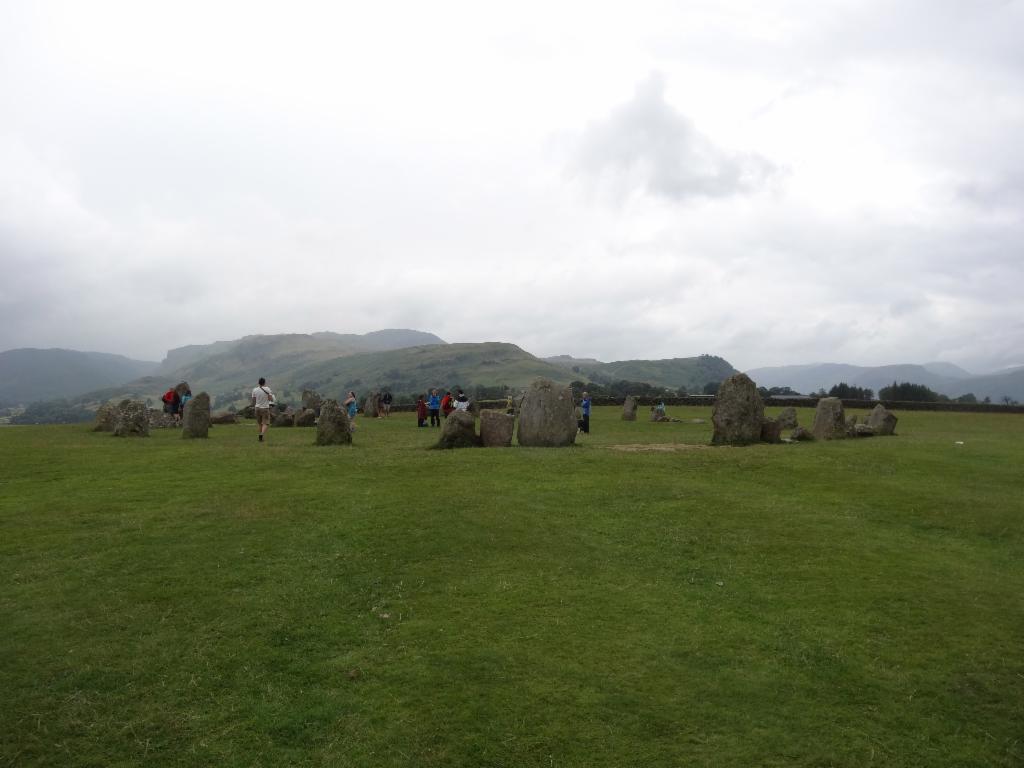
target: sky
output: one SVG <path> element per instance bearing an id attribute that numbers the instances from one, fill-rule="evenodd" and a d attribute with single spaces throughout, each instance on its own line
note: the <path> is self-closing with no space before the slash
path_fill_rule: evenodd
<path id="1" fill-rule="evenodd" d="M 868 365 L 949 361 L 979 373 L 1024 363 L 1024 0 L 864 0 L 612 2 L 168 3 L 0 1 L 0 348 L 64 347 L 159 361 L 170 348 L 250 335 L 413 328 L 456 342 L 507 341 L 535 354 L 618 360 L 720 355 L 739 369 L 826 361 Z"/>

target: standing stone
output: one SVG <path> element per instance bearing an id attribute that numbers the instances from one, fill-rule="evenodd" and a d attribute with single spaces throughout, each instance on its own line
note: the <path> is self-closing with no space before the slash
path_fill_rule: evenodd
<path id="1" fill-rule="evenodd" d="M 149 437 L 149 426 L 148 413 L 145 404 L 139 401 L 123 400 L 117 407 L 117 411 L 113 435 L 120 437 Z"/>
<path id="2" fill-rule="evenodd" d="M 534 381 L 530 386 L 523 399 L 519 416 L 518 431 L 518 441 L 520 445 L 530 447 L 562 447 L 574 444 L 578 428 L 571 389 L 556 384 L 550 380 L 541 378 Z"/>
<path id="3" fill-rule="evenodd" d="M 182 419 L 182 438 L 188 439 L 193 438 L 207 438 L 211 421 L 210 408 L 210 396 L 205 392 L 200 392 L 199 394 L 189 399 L 184 408 Z"/>
<path id="4" fill-rule="evenodd" d="M 301 402 L 301 407 L 303 410 L 310 409 L 314 411 L 320 407 L 322 400 L 321 395 L 314 391 L 306 389 L 302 391 Z"/>
<path id="5" fill-rule="evenodd" d="M 636 421 L 637 417 L 637 399 L 633 396 L 626 396 L 623 406 L 622 420 L 631 421 Z"/>
<path id="6" fill-rule="evenodd" d="M 218 425 L 235 424 L 239 423 L 239 416 L 233 412 L 220 412 L 211 414 L 210 421 L 211 425 Z"/>
<path id="7" fill-rule="evenodd" d="M 761 434 L 760 438 L 762 442 L 771 443 L 781 443 L 781 438 L 782 426 L 778 420 L 766 417 L 762 423 Z"/>
<path id="8" fill-rule="evenodd" d="M 515 419 L 513 415 L 504 412 L 492 410 L 482 410 L 480 416 L 480 437 L 483 447 L 510 447 L 514 431 L 514 425 Z"/>
<path id="9" fill-rule="evenodd" d="M 315 445 L 339 445 L 352 443 L 352 432 L 346 409 L 333 399 L 324 399 L 321 403 L 321 410 L 317 425 Z"/>
<path id="10" fill-rule="evenodd" d="M 850 437 L 868 437 L 875 436 L 876 432 L 872 427 L 866 424 L 859 423 L 852 426 L 850 433 Z"/>
<path id="11" fill-rule="evenodd" d="M 819 400 L 817 406 L 811 431 L 816 439 L 823 440 L 844 439 L 847 435 L 847 428 L 842 400 L 837 397 L 824 397 Z"/>
<path id="12" fill-rule="evenodd" d="M 380 411 L 380 391 L 373 391 L 367 395 L 364 401 L 363 410 L 364 416 L 368 418 L 374 418 L 378 416 Z"/>
<path id="13" fill-rule="evenodd" d="M 100 406 L 97 411 L 95 424 L 92 431 L 99 432 L 113 432 L 116 426 L 117 408 L 113 403 L 107 403 Z"/>
<path id="14" fill-rule="evenodd" d="M 295 426 L 295 419 L 294 414 L 289 410 L 286 409 L 282 410 L 276 410 L 272 411 L 271 424 L 274 427 L 291 427 Z"/>
<path id="15" fill-rule="evenodd" d="M 475 432 L 475 417 L 467 411 L 453 411 L 444 420 L 440 437 L 436 447 L 442 449 L 470 447 L 476 447 L 481 445 L 481 441 Z"/>
<path id="16" fill-rule="evenodd" d="M 814 439 L 812 434 L 805 428 L 801 426 L 797 426 L 791 433 L 790 439 L 794 441 L 806 441 Z"/>
<path id="17" fill-rule="evenodd" d="M 764 420 L 764 406 L 755 384 L 746 374 L 741 373 L 731 376 L 723 381 L 717 394 L 712 413 L 712 421 L 714 428 L 712 445 L 744 445 L 757 442 L 761 439 L 762 424 Z"/>
<path id="18" fill-rule="evenodd" d="M 294 426 L 299 427 L 312 427 L 316 425 L 317 418 L 315 409 L 310 408 L 304 408 L 295 415 Z"/>
<path id="19" fill-rule="evenodd" d="M 898 419 L 893 412 L 887 409 L 879 402 L 868 416 L 866 421 L 867 425 L 872 427 L 876 435 L 885 436 L 895 435 L 895 429 Z"/>
<path id="20" fill-rule="evenodd" d="M 790 406 L 782 409 L 777 418 L 779 424 L 781 429 L 796 429 L 798 422 L 795 407 Z"/>

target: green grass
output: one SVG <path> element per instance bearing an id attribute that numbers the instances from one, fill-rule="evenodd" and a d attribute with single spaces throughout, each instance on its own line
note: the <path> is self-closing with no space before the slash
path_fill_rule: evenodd
<path id="1" fill-rule="evenodd" d="M 571 449 L 424 451 L 438 433 L 416 428 L 411 413 L 360 423 L 353 447 L 315 447 L 311 429 L 275 429 L 261 446 L 252 425 L 214 427 L 207 441 L 184 441 L 176 431 L 159 431 L 144 440 L 118 439 L 79 427 L 11 427 L 0 430 L 0 766 L 1020 766 L 1024 755 L 1024 416 L 903 412 L 894 438 L 738 448 L 709 448 L 710 424 L 622 423 L 615 408 L 597 408 L 592 433 Z M 672 415 L 709 419 L 709 409 L 671 408 Z M 619 448 L 664 443 L 680 446 L 673 452 Z"/>

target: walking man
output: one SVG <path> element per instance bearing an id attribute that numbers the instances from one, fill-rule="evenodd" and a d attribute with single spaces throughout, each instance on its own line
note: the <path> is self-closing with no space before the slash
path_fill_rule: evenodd
<path id="1" fill-rule="evenodd" d="M 265 434 L 270 423 L 270 406 L 276 403 L 276 399 L 272 392 L 265 386 L 266 382 L 265 378 L 260 377 L 257 387 L 253 389 L 251 397 L 254 408 L 254 412 L 259 431 L 258 438 L 259 442 L 263 442 Z"/>

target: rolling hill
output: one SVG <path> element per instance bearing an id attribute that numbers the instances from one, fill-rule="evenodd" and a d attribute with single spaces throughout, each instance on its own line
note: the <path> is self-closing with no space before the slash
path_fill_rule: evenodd
<path id="1" fill-rule="evenodd" d="M 10 405 L 73 397 L 81 393 L 111 386 L 149 374 L 157 369 L 159 363 L 135 360 L 120 355 L 59 349 L 22 348 L 0 352 L 0 402 Z"/>
<path id="2" fill-rule="evenodd" d="M 676 390 L 684 386 L 688 392 L 700 392 L 704 385 L 710 382 L 719 382 L 738 371 L 722 358 L 709 355 L 701 355 L 697 357 L 654 360 L 631 360 L 611 362 L 603 362 L 591 359 L 573 358 L 567 355 L 553 356 L 544 360 L 573 372 L 573 378 L 581 378 L 603 384 L 621 380 L 645 382 L 655 386 L 665 387 Z"/>

